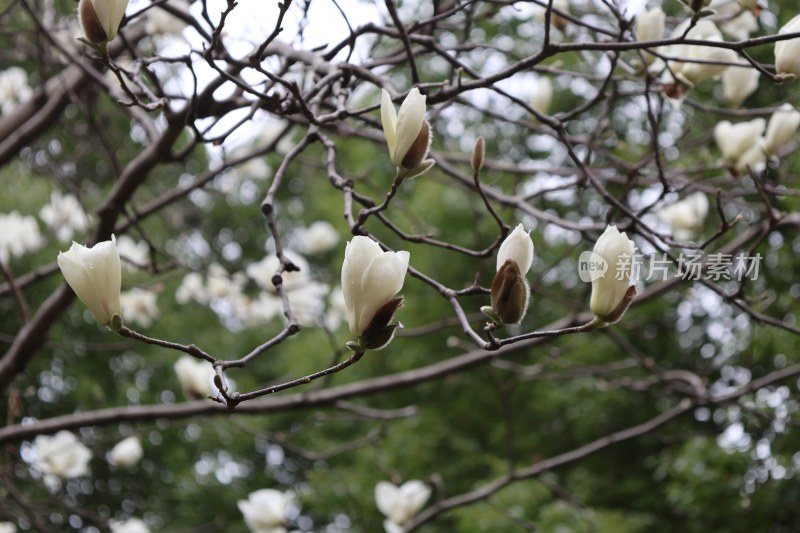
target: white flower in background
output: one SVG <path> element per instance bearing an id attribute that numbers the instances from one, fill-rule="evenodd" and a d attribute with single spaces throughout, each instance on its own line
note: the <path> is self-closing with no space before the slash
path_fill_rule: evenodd
<path id="1" fill-rule="evenodd" d="M 122 325 L 120 300 L 121 280 L 121 268 L 119 255 L 116 248 L 114 236 L 112 240 L 97 243 L 91 248 L 87 248 L 74 242 L 68 251 L 59 253 L 56 261 L 67 282 L 79 298 L 90 310 L 100 325 L 105 325 L 117 330 Z"/>
<path id="2" fill-rule="evenodd" d="M 785 103 L 777 110 L 772 115 L 768 123 L 764 140 L 764 151 L 769 155 L 775 155 L 794 137 L 800 125 L 800 113 L 791 104 Z"/>
<path id="3" fill-rule="evenodd" d="M 93 43 L 103 43 L 114 39 L 126 10 L 128 0 L 80 0 L 78 8 L 79 19 L 86 39 Z"/>
<path id="4" fill-rule="evenodd" d="M 33 444 L 34 454 L 33 467 L 43 474 L 64 479 L 79 477 L 89 474 L 88 464 L 92 457 L 92 452 L 70 431 L 62 430 L 52 436 L 46 435 L 40 435 L 35 438 Z"/>
<path id="5" fill-rule="evenodd" d="M 402 170 L 404 177 L 409 178 L 417 176 L 430 169 L 434 164 L 433 160 L 426 159 L 431 139 L 429 123 L 425 120 L 426 102 L 426 96 L 422 95 L 417 88 L 412 88 L 404 100 L 398 112 L 396 111 L 390 95 L 386 90 L 382 90 L 381 107 L 381 120 L 390 155 L 390 159 L 397 168 Z"/>
<path id="6" fill-rule="evenodd" d="M 328 221 L 316 221 L 305 228 L 298 231 L 297 237 L 305 253 L 313 255 L 325 252 L 336 246 L 339 242 L 340 238 L 339 234 L 333 226 Z"/>
<path id="7" fill-rule="evenodd" d="M 280 266 L 280 261 L 276 254 L 271 254 L 260 261 L 249 265 L 246 269 L 247 275 L 263 290 L 273 294 L 278 294 L 274 285 L 273 286 L 272 280 Z M 281 275 L 283 286 L 287 291 L 299 287 L 308 283 L 310 279 L 308 262 L 302 257 L 289 250 L 285 250 L 284 253 L 289 261 L 300 269 L 296 271 L 284 271 Z"/>
<path id="8" fill-rule="evenodd" d="M 551 11 L 551 25 L 563 32 L 566 28 L 568 20 L 555 11 Z M 552 8 L 562 13 L 569 14 L 570 12 L 570 4 L 569 0 L 553 0 L 552 4 Z M 546 19 L 546 8 L 543 6 L 536 11 L 536 19 L 543 23 Z"/>
<path id="9" fill-rule="evenodd" d="M 146 32 L 150 35 L 170 35 L 181 36 L 183 29 L 188 25 L 185 21 L 158 6 L 154 6 L 146 11 Z M 169 4 L 172 7 L 188 15 L 188 4 L 183 0 L 171 0 Z"/>
<path id="10" fill-rule="evenodd" d="M 708 213 L 709 205 L 708 200 L 705 194 L 698 191 L 688 196 L 684 199 L 664 207 L 656 213 L 660 218 L 671 226 L 675 238 L 681 240 L 686 240 L 692 238 L 696 231 L 700 229 Z"/>
<path id="11" fill-rule="evenodd" d="M 722 84 L 724 97 L 727 103 L 732 106 L 738 106 L 751 94 L 758 88 L 760 72 L 745 61 L 741 60 L 737 62 L 742 64 L 742 67 L 729 67 L 722 75 Z"/>
<path id="12" fill-rule="evenodd" d="M 551 80 L 545 76 L 538 76 L 533 83 L 532 95 L 528 103 L 530 107 L 541 114 L 545 115 L 549 114 L 551 108 L 553 97 L 553 88 Z"/>
<path id="13" fill-rule="evenodd" d="M 516 228 L 508 235 L 499 248 L 496 263 L 497 272 L 492 283 L 491 294 L 491 308 L 481 308 L 485 314 L 500 324 L 515 324 L 521 321 L 527 310 L 530 293 L 529 287 L 525 275 L 529 270 L 533 260 L 534 252 L 534 246 L 529 233 L 525 231 L 522 224 L 518 224 Z"/>
<path id="14" fill-rule="evenodd" d="M 34 217 L 20 215 L 16 210 L 6 214 L 0 214 L 0 263 L 8 263 L 11 257 L 19 257 L 27 253 L 38 250 L 44 243 L 37 223 Z"/>
<path id="15" fill-rule="evenodd" d="M 205 398 L 212 393 L 211 386 L 213 378 L 215 374 L 213 367 L 209 362 L 200 360 L 188 355 L 183 355 L 174 363 L 174 368 L 180 384 L 185 396 L 191 399 L 200 399 Z"/>
<path id="16" fill-rule="evenodd" d="M 136 242 L 134 239 L 127 235 L 123 235 L 118 237 L 116 241 L 117 249 L 121 257 L 123 268 L 128 271 L 135 271 L 139 268 L 145 268 L 149 263 L 149 248 L 147 242 L 143 241 Z"/>
<path id="17" fill-rule="evenodd" d="M 137 518 L 131 518 L 124 521 L 115 521 L 113 520 L 109 522 L 109 527 L 112 533 L 150 533 L 150 530 L 145 523 L 145 522 Z"/>
<path id="18" fill-rule="evenodd" d="M 636 18 L 636 30 L 638 41 L 655 41 L 663 39 L 665 28 L 665 14 L 660 7 L 657 7 L 641 13 Z M 644 51 L 643 56 L 645 63 L 649 64 L 656 58 L 651 54 Z"/>
<path id="19" fill-rule="evenodd" d="M 775 66 L 777 74 L 790 74 L 796 77 L 800 77 L 800 38 L 795 38 L 776 42 L 774 48 L 775 62 Z M 797 15 L 779 30 L 779 35 L 781 35 L 800 32 L 800 15 Z"/>
<path id="20" fill-rule="evenodd" d="M 267 323 L 279 316 L 283 313 L 283 305 L 281 299 L 273 294 L 265 292 L 261 292 L 255 300 L 249 300 L 245 306 L 240 311 L 240 315 L 248 325 L 253 326 Z"/>
<path id="21" fill-rule="evenodd" d="M 140 325 L 141 327 L 148 328 L 152 325 L 155 319 L 159 316 L 159 312 L 156 293 L 145 289 L 137 288 L 133 288 L 120 294 L 121 307 L 124 311 L 124 315 L 127 321 Z"/>
<path id="22" fill-rule="evenodd" d="M 751 11 L 745 11 L 736 16 L 724 18 L 719 24 L 720 29 L 725 33 L 729 35 L 736 40 L 745 40 L 749 39 L 751 34 L 759 29 L 758 21 Z"/>
<path id="23" fill-rule="evenodd" d="M 130 436 L 117 443 L 109 453 L 108 461 L 112 466 L 120 468 L 130 468 L 139 462 L 143 456 L 143 450 L 139 438 L 135 436 Z"/>
<path id="24" fill-rule="evenodd" d="M 230 299 L 238 297 L 241 293 L 246 281 L 245 276 L 241 273 L 235 273 L 232 277 L 223 266 L 217 263 L 214 263 L 209 266 L 206 287 L 207 292 L 210 298 L 215 299 Z"/>
<path id="25" fill-rule="evenodd" d="M 393 298 L 402 288 L 409 262 L 410 253 L 406 251 L 392 252 L 384 252 L 378 243 L 365 236 L 355 236 L 346 246 L 341 275 L 341 285 L 346 306 L 350 331 L 353 336 L 362 339 L 362 347 L 376 349 L 385 346 L 391 339 L 398 324 L 389 324 L 393 314 L 402 303 L 402 297 Z"/>
<path id="26" fill-rule="evenodd" d="M 0 522 L 0 533 L 16 533 L 17 529 L 16 524 L 15 524 L 11 522 Z"/>
<path id="27" fill-rule="evenodd" d="M 90 220 L 75 197 L 71 195 L 62 195 L 60 191 L 54 190 L 51 194 L 51 202 L 41 208 L 39 215 L 43 222 L 53 231 L 60 242 L 70 241 L 72 239 L 74 232 L 82 232 L 88 229 L 90 224 Z"/>
<path id="28" fill-rule="evenodd" d="M 185 304 L 192 301 L 204 304 L 208 303 L 210 297 L 204 283 L 202 276 L 198 273 L 194 272 L 189 272 L 183 279 L 175 294 L 176 301 L 181 304 Z"/>
<path id="29" fill-rule="evenodd" d="M 26 71 L 20 67 L 12 66 L 0 72 L 0 107 L 3 115 L 9 115 L 19 104 L 28 100 L 31 96 L 33 92 L 28 83 L 28 77 Z"/>
<path id="30" fill-rule="evenodd" d="M 312 281 L 302 286 L 287 291 L 290 306 L 301 326 L 315 326 L 322 322 L 325 309 L 324 300 L 328 290 L 326 285 Z M 284 311 L 281 304 L 281 312 Z"/>
<path id="31" fill-rule="evenodd" d="M 286 533 L 285 526 L 288 520 L 290 511 L 295 501 L 293 492 L 283 492 L 273 489 L 261 489 L 249 494 L 247 500 L 240 500 L 236 503 L 244 518 L 245 522 L 252 533 Z"/>
<path id="32" fill-rule="evenodd" d="M 619 232 L 616 226 L 609 225 L 594 246 L 593 253 L 601 258 L 607 266 L 606 271 L 593 279 L 591 296 L 590 307 L 595 316 L 602 321 L 603 325 L 612 324 L 621 318 L 635 295 L 635 288 L 630 286 L 633 267 L 635 247 L 633 241 L 629 240 L 624 232 Z"/>
<path id="33" fill-rule="evenodd" d="M 749 167 L 753 168 L 759 159 L 758 154 L 762 154 L 761 160 L 764 160 L 760 139 L 765 127 L 765 119 L 758 118 L 750 121 L 732 124 L 728 121 L 722 121 L 717 124 L 714 130 L 714 138 L 724 160 L 738 170 L 745 170 Z"/>
<path id="34" fill-rule="evenodd" d="M 398 487 L 389 482 L 381 481 L 375 487 L 375 500 L 378 510 L 387 517 L 384 526 L 386 532 L 401 531 L 404 526 L 413 519 L 416 514 L 422 509 L 430 497 L 431 491 L 429 487 L 419 480 L 411 480 Z"/>
<path id="35" fill-rule="evenodd" d="M 737 62 L 737 55 L 734 51 L 729 49 L 697 45 L 677 44 L 669 47 L 667 55 L 685 60 L 683 61 L 669 61 L 669 68 L 676 79 L 692 87 L 701 82 L 718 76 L 728 67 L 727 63 Z M 686 39 L 716 42 L 723 42 L 722 35 L 717 27 L 711 22 L 707 20 L 701 20 L 686 34 Z M 687 19 L 676 27 L 670 37 L 677 38 L 684 34 L 691 21 Z M 699 60 L 705 63 L 689 62 Z M 718 62 L 724 64 L 712 64 Z"/>
<path id="36" fill-rule="evenodd" d="M 347 321 L 347 309 L 344 298 L 343 292 L 340 286 L 336 286 L 329 294 L 327 312 L 323 323 L 328 330 L 333 331 L 338 330 L 342 323 Z"/>

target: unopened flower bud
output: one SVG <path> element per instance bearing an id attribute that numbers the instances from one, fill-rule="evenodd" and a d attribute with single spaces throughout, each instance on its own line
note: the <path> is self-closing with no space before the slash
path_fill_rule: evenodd
<path id="1" fill-rule="evenodd" d="M 426 158 L 429 150 L 431 139 L 430 125 L 425 119 L 425 108 L 426 96 L 422 95 L 417 88 L 413 88 L 406 97 L 401 106 L 399 112 L 395 109 L 388 91 L 382 90 L 381 107 L 381 120 L 392 163 L 403 172 L 404 177 L 409 178 L 422 174 L 433 166 L 434 161 Z"/>
<path id="2" fill-rule="evenodd" d="M 615 226 L 609 225 L 594 246 L 593 253 L 601 258 L 607 265 L 606 271 L 592 280 L 592 290 L 590 304 L 590 308 L 597 318 L 604 325 L 613 324 L 621 318 L 635 296 L 635 286 L 630 286 L 633 265 L 635 246 L 633 242 L 629 240 L 624 232 L 619 232 Z"/>
<path id="3" fill-rule="evenodd" d="M 800 37 L 776 42 L 774 48 L 775 62 L 776 74 L 791 77 L 800 77 Z M 779 30 L 779 35 L 794 33 L 800 32 L 800 15 L 797 15 Z"/>
<path id="4" fill-rule="evenodd" d="M 481 309 L 491 319 L 502 324 L 517 324 L 524 318 L 528 305 L 530 290 L 525 275 L 529 270 L 533 260 L 534 246 L 529 234 L 520 223 L 501 245 L 497 257 L 497 272 L 493 280 L 491 291 L 491 307 Z"/>
<path id="5" fill-rule="evenodd" d="M 124 15 L 129 0 L 80 0 L 78 11 L 79 15 L 79 20 L 85 36 L 88 41 L 97 44 L 113 40 L 117 33 L 119 25 Z"/>
<path id="6" fill-rule="evenodd" d="M 485 142 L 483 137 L 478 137 L 475 143 L 472 154 L 471 161 L 471 165 L 473 172 L 477 172 L 483 167 L 485 151 Z"/>

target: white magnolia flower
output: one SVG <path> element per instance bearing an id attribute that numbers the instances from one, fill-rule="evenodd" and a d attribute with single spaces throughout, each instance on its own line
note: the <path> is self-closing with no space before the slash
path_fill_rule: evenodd
<path id="1" fill-rule="evenodd" d="M 33 92 L 28 83 L 28 77 L 26 71 L 20 67 L 12 66 L 0 72 L 0 107 L 3 115 L 10 114 L 19 104 L 28 100 L 31 96 Z"/>
<path id="2" fill-rule="evenodd" d="M 739 14 L 731 17 L 725 17 L 719 24 L 720 29 L 725 33 L 729 35 L 736 40 L 744 40 L 749 39 L 751 34 L 759 29 L 758 21 L 751 11 L 744 11 Z"/>
<path id="3" fill-rule="evenodd" d="M 140 326 L 146 328 L 150 327 L 159 315 L 159 310 L 157 304 L 157 293 L 148 290 L 139 288 L 134 288 L 120 294 L 121 307 L 127 320 Z"/>
<path id="4" fill-rule="evenodd" d="M 426 158 L 429 148 L 431 138 L 430 133 L 430 126 L 425 119 L 426 101 L 426 96 L 422 95 L 416 87 L 409 91 L 398 112 L 396 111 L 390 95 L 386 90 L 382 90 L 381 107 L 381 120 L 392 163 L 399 169 L 403 169 L 409 178 L 416 176 L 428 170 L 433 165 L 433 161 Z"/>
<path id="5" fill-rule="evenodd" d="M 54 190 L 51 194 L 51 199 L 50 203 L 42 207 L 39 215 L 43 222 L 53 231 L 60 242 L 70 241 L 75 231 L 82 232 L 88 229 L 90 224 L 90 220 L 75 197 L 71 195 L 62 195 L 60 191 Z"/>
<path id="6" fill-rule="evenodd" d="M 116 239 L 117 248 L 121 258 L 123 267 L 128 271 L 135 271 L 139 268 L 146 267 L 149 263 L 149 248 L 147 242 L 143 241 L 136 242 L 134 239 L 127 235 L 122 235 Z"/>
<path id="7" fill-rule="evenodd" d="M 230 275 L 224 267 L 218 263 L 214 263 L 209 266 L 207 278 L 206 289 L 208 296 L 213 299 L 234 299 L 240 295 L 246 282 L 246 279 L 243 273 L 237 273 Z"/>
<path id="8" fill-rule="evenodd" d="M 764 140 L 764 151 L 770 155 L 775 155 L 794 137 L 800 124 L 800 113 L 790 104 L 786 103 L 773 113 L 768 123 Z"/>
<path id="9" fill-rule="evenodd" d="M 80 0 L 78 9 L 79 19 L 85 36 L 91 43 L 100 43 L 114 40 L 128 4 L 128 0 Z"/>
<path id="10" fill-rule="evenodd" d="M 529 101 L 529 106 L 536 111 L 544 115 L 549 114 L 551 108 L 553 97 L 553 88 L 551 80 L 545 76 L 541 76 L 536 78 L 533 85 L 532 95 Z"/>
<path id="11" fill-rule="evenodd" d="M 760 147 L 761 143 L 760 139 L 765 127 L 765 121 L 761 117 L 750 121 L 732 124 L 728 121 L 722 121 L 717 124 L 714 130 L 714 138 L 724 160 L 732 165 L 738 170 L 745 170 L 755 164 L 758 159 L 757 155 L 764 152 Z M 757 152 L 751 151 L 758 146 Z"/>
<path id="12" fill-rule="evenodd" d="M 774 47 L 775 61 L 775 66 L 777 74 L 790 74 L 800 78 L 800 38 L 794 38 L 776 42 Z M 797 15 L 779 30 L 779 35 L 794 33 L 800 32 L 800 15 Z"/>
<path id="13" fill-rule="evenodd" d="M 180 384 L 185 396 L 191 399 L 200 399 L 205 398 L 212 393 L 211 386 L 215 372 L 212 366 L 209 362 L 197 359 L 188 355 L 183 355 L 174 363 L 174 368 Z"/>
<path id="14" fill-rule="evenodd" d="M 289 517 L 289 512 L 294 504 L 295 498 L 293 492 L 283 492 L 273 489 L 261 489 L 249 494 L 247 500 L 238 500 L 237 505 L 244 517 L 245 522 L 252 533 L 286 533 L 285 525 Z"/>
<path id="15" fill-rule="evenodd" d="M 16 524 L 15 524 L 11 522 L 0 522 L 0 533 L 16 533 L 17 529 Z"/>
<path id="16" fill-rule="evenodd" d="M 640 13 L 636 18 L 636 30 L 638 41 L 654 41 L 661 40 L 664 36 L 666 15 L 660 7 L 656 7 L 645 12 Z M 656 57 L 646 52 L 643 55 L 645 63 L 650 64 Z"/>
<path id="17" fill-rule="evenodd" d="M 724 97 L 727 103 L 732 106 L 738 106 L 751 94 L 758 88 L 760 72 L 744 61 L 738 61 L 743 67 L 729 67 L 722 75 L 722 84 Z"/>
<path id="18" fill-rule="evenodd" d="M 79 477 L 89 473 L 88 464 L 92 457 L 92 452 L 70 431 L 62 430 L 52 436 L 40 435 L 35 438 L 33 443 L 34 453 L 33 467 L 44 474 L 64 479 Z"/>
<path id="19" fill-rule="evenodd" d="M 183 279 L 175 294 L 176 301 L 181 304 L 185 304 L 191 301 L 195 301 L 202 304 L 208 303 L 210 296 L 204 284 L 202 276 L 198 273 L 194 272 L 189 272 Z"/>
<path id="20" fill-rule="evenodd" d="M 185 21 L 177 17 L 166 10 L 156 6 L 154 6 L 146 12 L 147 23 L 146 24 L 146 32 L 150 35 L 171 35 L 180 36 L 183 30 L 187 25 Z M 188 14 L 188 3 L 182 0 L 172 0 L 169 5 L 174 8 Z"/>
<path id="21" fill-rule="evenodd" d="M 384 523 L 384 527 L 387 533 L 400 530 L 422 509 L 430 497 L 431 491 L 429 487 L 419 480 L 411 480 L 398 487 L 389 482 L 381 481 L 375 487 L 375 498 L 377 509 L 388 518 Z"/>
<path id="22" fill-rule="evenodd" d="M 117 443 L 109 453 L 108 460 L 112 466 L 120 468 L 129 468 L 138 463 L 143 456 L 143 450 L 139 438 L 135 436 L 130 436 Z"/>
<path id="23" fill-rule="evenodd" d="M 755 9 L 758 5 L 759 0 L 738 0 L 738 2 L 739 6 L 743 9 Z"/>
<path id="24" fill-rule="evenodd" d="M 722 48 L 697 45 L 677 44 L 669 47 L 667 55 L 685 60 L 668 61 L 671 72 L 679 81 L 691 86 L 720 75 L 729 66 L 725 63 L 735 63 L 738 57 L 733 50 Z M 718 28 L 711 22 L 707 20 L 701 20 L 686 34 L 686 39 L 716 42 L 723 42 L 722 36 Z M 675 38 L 682 36 L 685 32 L 691 21 L 687 19 L 675 28 L 671 36 Z"/>
<path id="25" fill-rule="evenodd" d="M 145 523 L 145 522 L 137 518 L 131 518 L 124 521 L 115 521 L 113 520 L 109 522 L 109 527 L 112 533 L 150 533 L 150 530 Z"/>
<path id="26" fill-rule="evenodd" d="M 708 199 L 704 193 L 698 191 L 688 196 L 684 199 L 664 207 L 657 212 L 658 216 L 671 226 L 675 239 L 684 240 L 692 238 L 694 234 L 702 225 L 707 215 L 709 207 Z"/>
<path id="27" fill-rule="evenodd" d="M 590 306 L 596 317 L 606 323 L 613 323 L 620 319 L 630 303 L 632 295 L 628 294 L 632 274 L 635 246 L 633 241 L 629 240 L 624 232 L 619 232 L 616 226 L 609 225 L 594 246 L 593 253 L 602 258 L 607 266 L 606 271 L 593 279 Z"/>
<path id="28" fill-rule="evenodd" d="M 395 327 L 388 324 L 392 314 L 403 300 L 393 298 L 402 288 L 409 261 L 410 254 L 406 251 L 392 252 L 383 252 L 378 243 L 365 236 L 355 236 L 346 246 L 341 275 L 341 285 L 346 306 L 350 331 L 355 337 L 362 337 L 378 313 L 391 311 L 387 316 L 379 316 L 381 324 L 373 324 L 379 331 L 369 332 L 372 334 L 393 333 Z M 385 344 L 372 343 L 369 338 L 366 347 L 371 348 L 379 347 Z M 392 340 L 390 335 L 385 341 Z M 391 332 L 384 329 L 391 328 Z M 384 336 L 379 335 L 382 341 Z"/>
<path id="29" fill-rule="evenodd" d="M 302 246 L 304 252 L 308 254 L 317 254 L 325 252 L 331 249 L 337 245 L 340 239 L 339 234 L 333 226 L 333 225 L 326 221 L 316 221 L 308 226 L 308 228 L 298 231 L 298 239 Z"/>
<path id="30" fill-rule="evenodd" d="M 95 317 L 99 324 L 115 328 L 121 325 L 120 291 L 121 287 L 121 266 L 113 235 L 112 240 L 98 243 L 91 248 L 87 248 L 74 242 L 67 252 L 60 252 L 57 258 L 58 264 L 67 282 L 79 298 L 89 309 Z"/>
<path id="31" fill-rule="evenodd" d="M 502 324 L 515 324 L 520 322 L 526 313 L 530 294 L 529 286 L 525 277 L 532 263 L 534 254 L 534 246 L 529 233 L 525 231 L 523 225 L 519 224 L 502 243 L 498 251 L 496 263 L 497 272 L 492 283 L 491 294 L 491 307 L 482 309 L 495 321 Z"/>
<path id="32" fill-rule="evenodd" d="M 8 263 L 11 257 L 19 257 L 27 253 L 35 251 L 41 247 L 44 243 L 37 223 L 34 217 L 20 215 L 16 210 L 6 214 L 0 214 L 0 263 Z"/>

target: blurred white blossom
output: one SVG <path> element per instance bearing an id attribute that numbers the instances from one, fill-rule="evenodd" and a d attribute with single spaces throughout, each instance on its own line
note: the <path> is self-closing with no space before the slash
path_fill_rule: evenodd
<path id="1" fill-rule="evenodd" d="M 122 521 L 115 521 L 113 520 L 109 522 L 109 527 L 112 533 L 150 533 L 150 530 L 145 523 L 145 522 L 137 518 L 129 518 L 128 520 Z"/>
<path id="2" fill-rule="evenodd" d="M 667 55 L 685 60 L 683 61 L 675 60 L 669 61 L 669 70 L 665 73 L 669 77 L 673 76 L 679 81 L 691 87 L 701 82 L 718 76 L 728 67 L 727 63 L 736 62 L 738 55 L 732 50 L 724 48 L 685 44 L 675 44 L 668 48 Z M 723 42 L 722 34 L 713 22 L 702 19 L 686 33 L 686 39 L 715 42 Z M 691 21 L 687 19 L 676 27 L 670 37 L 677 38 L 685 33 Z"/>
<path id="3" fill-rule="evenodd" d="M 291 492 L 283 492 L 273 489 L 261 489 L 249 494 L 247 500 L 240 500 L 236 503 L 244 518 L 245 522 L 252 533 L 285 533 L 290 511 L 295 502 L 295 495 Z"/>
<path id="4" fill-rule="evenodd" d="M 692 238 L 697 230 L 700 229 L 707 215 L 709 206 L 708 200 L 705 194 L 698 191 L 688 196 L 682 200 L 661 208 L 657 213 L 659 217 L 671 226 L 675 238 L 681 240 L 686 240 Z"/>
<path id="5" fill-rule="evenodd" d="M 204 283 L 202 275 L 195 272 L 189 272 L 183 279 L 175 294 L 176 301 L 181 304 L 185 304 L 192 301 L 202 304 L 208 303 L 209 295 Z"/>
<path id="6" fill-rule="evenodd" d="M 139 288 L 133 288 L 120 294 L 120 300 L 123 313 L 126 321 L 134 323 L 148 329 L 159 315 L 159 310 L 157 304 L 157 296 L 155 292 Z"/>
<path id="7" fill-rule="evenodd" d="M 46 435 L 40 435 L 35 438 L 33 444 L 34 455 L 32 466 L 39 472 L 45 475 L 45 480 L 49 477 L 65 479 L 79 477 L 89 474 L 88 464 L 92 457 L 92 452 L 70 431 L 62 430 L 52 436 Z"/>
<path id="8" fill-rule="evenodd" d="M 722 75 L 722 84 L 724 97 L 727 103 L 732 106 L 738 106 L 751 94 L 758 88 L 760 72 L 745 61 L 741 60 L 737 63 L 744 65 L 741 67 L 729 67 Z"/>
<path id="9" fill-rule="evenodd" d="M 180 36 L 187 23 L 159 6 L 154 6 L 146 11 L 146 30 L 149 35 L 171 35 Z M 188 3 L 184 0 L 170 0 L 169 6 L 188 15 Z"/>
<path id="10" fill-rule="evenodd" d="M 17 529 L 16 524 L 15 524 L 11 522 L 0 522 L 0 533 L 16 533 Z"/>
<path id="11" fill-rule="evenodd" d="M 20 215 L 16 210 L 6 214 L 0 214 L 0 263 L 8 263 L 11 257 L 18 257 L 30 252 L 38 250 L 44 243 L 37 223 L 34 217 Z"/>
<path id="12" fill-rule="evenodd" d="M 75 232 L 82 232 L 88 229 L 90 224 L 90 220 L 75 197 L 69 194 L 63 195 L 58 189 L 51 192 L 51 202 L 41 208 L 39 215 L 42 220 L 55 234 L 59 242 L 67 242 L 71 240 Z"/>
<path id="13" fill-rule="evenodd" d="M 200 399 L 205 398 L 212 393 L 211 384 L 215 373 L 213 367 L 209 362 L 200 360 L 188 355 L 183 355 L 174 363 L 174 368 L 180 384 L 185 396 L 191 399 Z"/>
<path id="14" fill-rule="evenodd" d="M 375 500 L 377 508 L 387 517 L 383 524 L 387 533 L 392 533 L 396 531 L 403 531 L 404 526 L 413 519 L 416 514 L 422 509 L 430 497 L 431 491 L 429 487 L 419 480 L 411 480 L 398 487 L 389 482 L 383 481 L 378 483 L 375 487 Z"/>
<path id="15" fill-rule="evenodd" d="M 120 468 L 129 468 L 139 462 L 143 455 L 143 450 L 139 438 L 135 436 L 130 436 L 117 443 L 108 454 L 108 461 L 112 466 Z"/>
<path id="16" fill-rule="evenodd" d="M 333 248 L 338 244 L 340 237 L 333 225 L 326 221 L 315 221 L 306 228 L 300 229 L 297 233 L 298 240 L 301 245 L 304 252 L 312 255 L 325 252 Z"/>
<path id="17" fill-rule="evenodd" d="M 776 72 L 779 74 L 790 74 L 800 78 L 800 37 L 776 42 L 774 47 L 775 63 Z M 797 15 L 779 30 L 780 35 L 800 32 L 800 15 Z"/>
<path id="18" fill-rule="evenodd" d="M 757 118 L 750 121 L 733 124 L 728 121 L 720 121 L 714 128 L 714 138 L 724 160 L 738 170 L 745 171 L 749 168 L 755 168 L 765 160 L 760 140 L 765 127 L 765 119 Z"/>
<path id="19" fill-rule="evenodd" d="M 800 113 L 790 104 L 786 103 L 773 113 L 769 120 L 764 138 L 764 151 L 769 155 L 775 155 L 794 137 L 800 125 Z"/>
<path id="20" fill-rule="evenodd" d="M 549 78 L 545 76 L 539 76 L 534 81 L 532 89 L 532 94 L 528 103 L 530 107 L 541 114 L 545 115 L 549 114 L 551 108 L 553 97 L 553 85 Z"/>
<path id="21" fill-rule="evenodd" d="M 127 235 L 121 235 L 116 239 L 117 248 L 121 258 L 123 267 L 128 271 L 136 271 L 138 268 L 147 266 L 149 262 L 149 248 L 147 242 L 143 241 L 136 242 L 134 239 Z"/>
<path id="22" fill-rule="evenodd" d="M 32 95 L 32 91 L 28 83 L 28 77 L 26 71 L 20 67 L 12 66 L 0 72 L 0 107 L 3 115 L 8 115 L 21 103 L 29 99 Z"/>

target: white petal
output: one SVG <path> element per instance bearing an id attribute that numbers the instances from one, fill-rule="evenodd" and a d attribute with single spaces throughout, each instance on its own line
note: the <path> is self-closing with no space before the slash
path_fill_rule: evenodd
<path id="1" fill-rule="evenodd" d="M 402 288 L 409 261 L 410 254 L 404 250 L 399 252 L 385 252 L 373 260 L 363 274 L 361 284 L 362 295 L 356 317 L 356 328 L 359 334 L 363 333 L 379 308 L 391 300 Z"/>
<path id="2" fill-rule="evenodd" d="M 496 270 L 499 270 L 508 258 L 514 261 L 523 275 L 528 272 L 532 263 L 534 255 L 534 246 L 529 233 L 525 231 L 522 224 L 519 224 L 507 237 L 501 245 L 498 251 L 496 265 Z"/>
<path id="3" fill-rule="evenodd" d="M 390 155 L 390 160 L 394 161 L 397 144 L 397 115 L 394 105 L 388 92 L 382 88 L 381 103 L 381 118 L 383 129 Z"/>
<path id="4" fill-rule="evenodd" d="M 397 116 L 396 137 L 396 149 L 392 156 L 392 161 L 396 166 L 400 166 L 402 161 L 409 149 L 417 138 L 423 125 L 425 114 L 426 96 L 421 95 L 417 88 L 413 88 L 406 97 L 401 106 Z"/>

